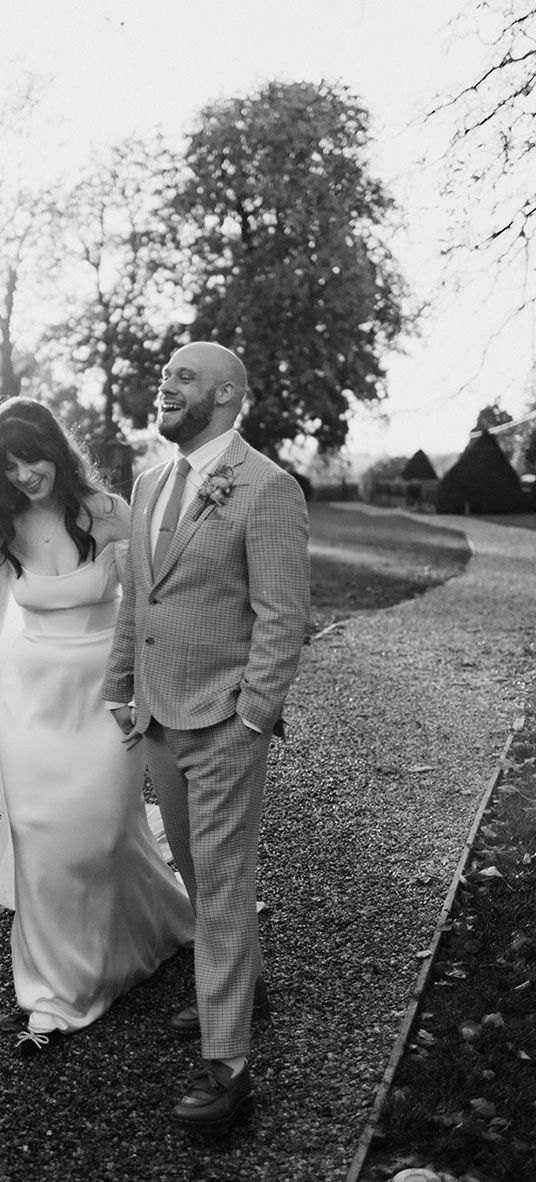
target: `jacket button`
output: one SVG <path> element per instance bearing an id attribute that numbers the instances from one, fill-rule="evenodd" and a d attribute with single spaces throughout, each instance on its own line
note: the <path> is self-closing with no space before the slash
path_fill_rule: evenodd
<path id="1" fill-rule="evenodd" d="M 150 646 L 154 645 L 155 641 L 153 637 L 148 637 L 145 639 L 145 643 Z"/>

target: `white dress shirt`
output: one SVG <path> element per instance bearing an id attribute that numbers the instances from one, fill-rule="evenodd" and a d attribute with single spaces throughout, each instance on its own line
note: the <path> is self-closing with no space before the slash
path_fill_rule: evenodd
<path id="1" fill-rule="evenodd" d="M 234 429 L 229 429 L 200 447 L 185 457 L 177 446 L 175 462 L 166 481 L 163 486 L 153 510 L 150 526 L 151 553 L 154 553 L 157 538 L 166 506 L 175 478 L 176 466 L 181 459 L 186 458 L 190 464 L 190 470 L 187 476 L 184 489 L 179 517 L 180 522 L 209 473 L 217 466 L 218 461 L 233 441 L 235 434 Z"/>

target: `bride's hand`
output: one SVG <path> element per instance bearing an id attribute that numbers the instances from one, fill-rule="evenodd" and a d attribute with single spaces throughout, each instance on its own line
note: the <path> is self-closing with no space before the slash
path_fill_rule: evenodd
<path id="1" fill-rule="evenodd" d="M 144 737 L 135 729 L 136 717 L 135 706 L 122 706 L 111 711 L 117 724 L 125 736 L 123 742 L 128 750 L 132 749 Z"/>
<path id="2" fill-rule="evenodd" d="M 122 740 L 123 744 L 125 745 L 127 750 L 130 750 L 138 744 L 142 740 L 143 736 L 142 734 L 138 732 L 133 728 L 129 734 Z"/>

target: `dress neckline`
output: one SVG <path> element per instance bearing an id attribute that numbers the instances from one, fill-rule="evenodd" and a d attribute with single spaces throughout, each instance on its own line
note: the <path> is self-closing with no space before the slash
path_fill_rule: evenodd
<path id="1" fill-rule="evenodd" d="M 75 568 L 71 571 L 60 574 L 49 575 L 34 571 L 21 565 L 22 570 L 25 574 L 42 579 L 63 579 L 71 577 L 76 574 L 78 574 L 82 571 L 95 565 L 109 548 L 117 543 L 113 541 L 109 541 L 102 549 L 93 560 Z"/>

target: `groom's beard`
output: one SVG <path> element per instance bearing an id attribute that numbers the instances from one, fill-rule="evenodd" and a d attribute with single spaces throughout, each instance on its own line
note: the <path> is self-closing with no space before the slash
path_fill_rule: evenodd
<path id="1" fill-rule="evenodd" d="M 185 406 L 183 410 L 175 412 L 167 422 L 165 417 L 157 423 L 159 434 L 171 442 L 176 443 L 180 447 L 187 443 L 208 428 L 212 420 L 214 409 L 214 400 L 217 386 L 213 386 L 205 392 L 201 399 L 194 404 Z"/>

